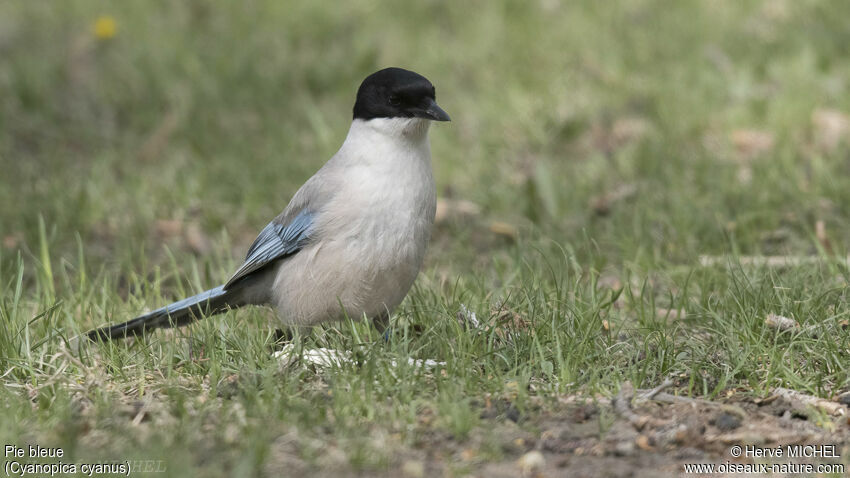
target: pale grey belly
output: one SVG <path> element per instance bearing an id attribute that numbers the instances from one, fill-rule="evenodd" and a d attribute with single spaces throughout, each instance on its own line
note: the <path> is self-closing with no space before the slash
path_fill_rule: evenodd
<path id="1" fill-rule="evenodd" d="M 360 243 L 351 240 L 327 241 L 309 246 L 281 262 L 275 279 L 273 303 L 283 324 L 308 326 L 349 317 L 357 320 L 364 315 L 372 319 L 391 311 L 401 303 L 415 280 L 422 262 L 425 246 L 415 239 L 390 244 Z"/>

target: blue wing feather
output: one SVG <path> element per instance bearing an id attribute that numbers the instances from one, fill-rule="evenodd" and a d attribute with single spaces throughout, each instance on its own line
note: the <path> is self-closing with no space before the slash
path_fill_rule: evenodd
<path id="1" fill-rule="evenodd" d="M 287 225 L 280 224 L 274 221 L 268 224 L 259 234 L 250 248 L 244 262 L 223 287 L 226 290 L 237 281 L 277 260 L 295 253 L 303 247 L 308 241 L 314 215 L 305 210 L 296 215 Z"/>

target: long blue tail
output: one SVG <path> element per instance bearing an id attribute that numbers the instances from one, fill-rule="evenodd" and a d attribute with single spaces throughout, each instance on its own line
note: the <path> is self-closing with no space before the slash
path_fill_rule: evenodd
<path id="1" fill-rule="evenodd" d="M 236 308 L 246 304 L 239 300 L 240 293 L 233 290 L 224 290 L 223 285 L 171 304 L 121 324 L 99 328 L 91 331 L 86 334 L 90 340 L 96 341 L 100 340 L 104 341 L 134 335 L 141 335 L 148 331 L 158 328 L 179 327 L 190 323 L 201 318 L 223 312 L 231 308 Z"/>

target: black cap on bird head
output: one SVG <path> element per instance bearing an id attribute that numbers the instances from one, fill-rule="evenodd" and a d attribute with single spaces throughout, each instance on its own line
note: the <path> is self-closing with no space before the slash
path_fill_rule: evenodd
<path id="1" fill-rule="evenodd" d="M 377 118 L 410 118 L 414 117 L 437 121 L 450 121 L 449 115 L 437 105 L 435 98 L 435 89 L 429 80 L 417 73 L 399 68 L 386 68 L 369 75 L 360 85 L 353 111 L 354 119 L 369 120 Z"/>

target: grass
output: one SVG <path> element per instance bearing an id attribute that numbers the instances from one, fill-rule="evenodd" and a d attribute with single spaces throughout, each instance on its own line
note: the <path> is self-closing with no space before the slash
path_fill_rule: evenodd
<path id="1" fill-rule="evenodd" d="M 850 59 L 843 20 L 850 15 L 847 2 L 523 2 L 420 3 L 356 2 L 335 6 L 273 2 L 5 2 L 0 8 L 0 308 L 0 444 L 62 446 L 69 461 L 162 460 L 169 475 L 250 476 L 261 474 L 395 470 L 404 460 L 428 457 L 456 475 L 510 456 L 505 447 L 519 429 L 534 432 L 535 418 L 559 411 L 559 398 L 568 394 L 613 395 L 625 380 L 646 388 L 674 376 L 680 393 L 714 399 L 733 394 L 764 396 L 778 385 L 829 398 L 850 388 L 846 255 L 850 239 L 850 132 L 833 145 L 819 111 L 850 112 Z M 431 128 L 432 147 L 440 197 L 474 201 L 482 210 L 470 216 L 451 215 L 436 226 L 425 269 L 398 313 L 390 340 L 356 320 L 316 329 L 302 344 L 353 351 L 356 361 L 325 370 L 295 365 L 282 371 L 271 354 L 276 326 L 269 311 L 248 308 L 128 344 L 118 342 L 67 353 L 64 341 L 91 327 L 120 320 L 222 282 L 234 269 L 256 233 L 339 145 L 346 131 L 355 88 L 366 74 L 388 64 L 411 68 L 429 77 L 453 122 Z M 740 264 L 734 257 L 759 254 L 821 257 L 819 262 L 779 268 Z M 803 330 L 781 333 L 763 323 L 770 312 L 796 319 Z M 115 37 L 98 38 L 91 28 L 101 14 L 116 19 Z M 456 319 L 462 303 L 486 326 L 466 331 Z M 433 372 L 403 365 L 409 357 L 445 361 L 445 368 Z M 700 267 L 701 255 L 729 255 L 729 263 Z M 494 234 L 493 222 L 509 224 L 518 234 Z M 518 412 L 519 426 L 504 418 Z"/>

